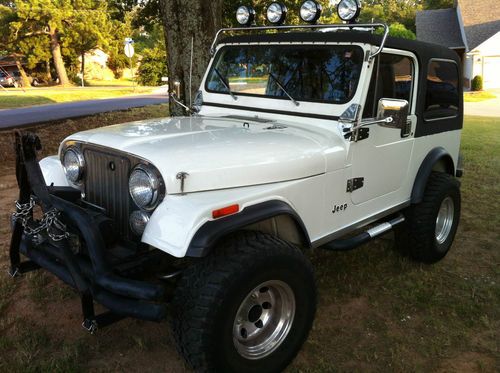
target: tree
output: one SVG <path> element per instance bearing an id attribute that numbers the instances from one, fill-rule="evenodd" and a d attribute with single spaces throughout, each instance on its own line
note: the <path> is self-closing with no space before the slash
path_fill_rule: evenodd
<path id="1" fill-rule="evenodd" d="M 70 0 L 23 0 L 15 2 L 17 20 L 10 23 L 10 32 L 13 37 L 12 44 L 22 39 L 37 37 L 41 35 L 48 36 L 52 58 L 61 85 L 65 85 L 69 84 L 61 50 L 61 32 L 67 24 L 73 12 L 72 5 Z"/>
<path id="2" fill-rule="evenodd" d="M 222 18 L 223 0 L 208 1 L 202 0 L 160 0 L 160 8 L 165 34 L 167 49 L 167 62 L 170 84 L 176 81 L 180 82 L 180 95 L 188 104 L 194 97 L 188 97 L 190 92 L 194 95 L 200 84 L 210 57 L 209 47 L 216 33 L 222 27 Z M 172 115 L 182 115 L 182 110 L 171 101 L 170 108 Z M 191 61 L 191 51 L 193 51 L 192 58 L 192 76 L 191 87 L 189 81 Z"/>
<path id="3" fill-rule="evenodd" d="M 414 40 L 416 39 L 416 35 L 412 31 L 407 29 L 403 24 L 397 22 L 392 24 L 389 27 L 389 34 L 390 36 L 402 38 Z"/>
<path id="4" fill-rule="evenodd" d="M 139 84 L 147 86 L 152 86 L 157 85 L 161 83 L 161 78 L 166 75 L 166 55 L 165 50 L 159 47 L 155 47 L 150 49 L 144 49 L 142 52 L 142 58 L 141 63 L 138 70 L 138 74 Z"/>
<path id="5" fill-rule="evenodd" d="M 74 13 L 70 21 L 70 25 L 65 32 L 65 41 L 64 45 L 69 49 L 74 50 L 75 54 L 81 58 L 81 73 L 83 82 L 85 69 L 85 54 L 99 47 L 105 49 L 108 47 L 108 38 L 110 34 L 110 20 L 108 15 L 106 2 L 91 0 L 81 0 L 74 3 Z"/>

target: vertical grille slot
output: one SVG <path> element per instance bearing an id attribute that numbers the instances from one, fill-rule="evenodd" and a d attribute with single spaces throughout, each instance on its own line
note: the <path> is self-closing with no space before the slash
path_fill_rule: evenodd
<path id="1" fill-rule="evenodd" d="M 130 169 L 130 161 L 126 158 L 90 148 L 84 148 L 84 156 L 86 161 L 85 180 L 85 200 L 92 204 L 96 205 L 105 209 L 107 216 L 114 220 L 116 227 L 121 235 L 129 237 L 129 231 L 128 224 L 130 205 L 128 187 L 128 177 Z"/>

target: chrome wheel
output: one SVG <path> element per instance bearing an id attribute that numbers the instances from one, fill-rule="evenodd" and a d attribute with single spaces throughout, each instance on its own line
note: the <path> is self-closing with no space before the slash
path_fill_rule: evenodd
<path id="1" fill-rule="evenodd" d="M 287 336 L 291 328 L 295 313 L 296 306 L 294 294 L 290 286 L 281 281 L 274 280 L 262 283 L 250 292 L 241 304 L 237 312 L 233 327 L 233 342 L 239 354 L 245 358 L 254 360 L 264 358 L 270 354 L 280 346 Z"/>
<path id="2" fill-rule="evenodd" d="M 440 244 L 444 243 L 448 237 L 453 225 L 454 217 L 454 202 L 452 198 L 448 196 L 442 202 L 439 210 L 437 215 L 436 222 L 435 233 L 436 241 Z"/>

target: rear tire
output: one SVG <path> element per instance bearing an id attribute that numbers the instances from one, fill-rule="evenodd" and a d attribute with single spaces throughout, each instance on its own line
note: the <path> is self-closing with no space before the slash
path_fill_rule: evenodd
<path id="1" fill-rule="evenodd" d="M 280 372 L 293 360 L 306 338 L 312 325 L 316 308 L 316 290 L 312 266 L 299 249 L 273 236 L 249 231 L 231 237 L 221 243 L 214 253 L 188 268 L 184 273 L 173 300 L 173 330 L 179 350 L 189 363 L 196 371 L 225 372 Z"/>
<path id="2" fill-rule="evenodd" d="M 396 244 L 399 249 L 410 256 L 414 260 L 426 263 L 433 263 L 442 259 L 448 252 L 453 242 L 459 223 L 461 199 L 460 195 L 459 182 L 449 174 L 437 172 L 433 172 L 430 176 L 425 190 L 423 199 L 421 203 L 413 205 L 404 211 L 405 221 L 395 231 Z"/>

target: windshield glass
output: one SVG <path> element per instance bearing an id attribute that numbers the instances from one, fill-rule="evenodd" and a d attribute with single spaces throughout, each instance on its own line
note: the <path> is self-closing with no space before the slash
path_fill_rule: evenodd
<path id="1" fill-rule="evenodd" d="M 217 55 L 206 82 L 206 90 L 210 92 L 223 93 L 229 93 L 227 84 L 234 95 L 248 95 L 287 99 L 293 98 L 298 101 L 305 101 L 326 102 L 340 104 L 348 102 L 354 96 L 358 83 L 363 60 L 363 50 L 357 46 L 351 46 L 271 45 L 224 47 Z"/>

